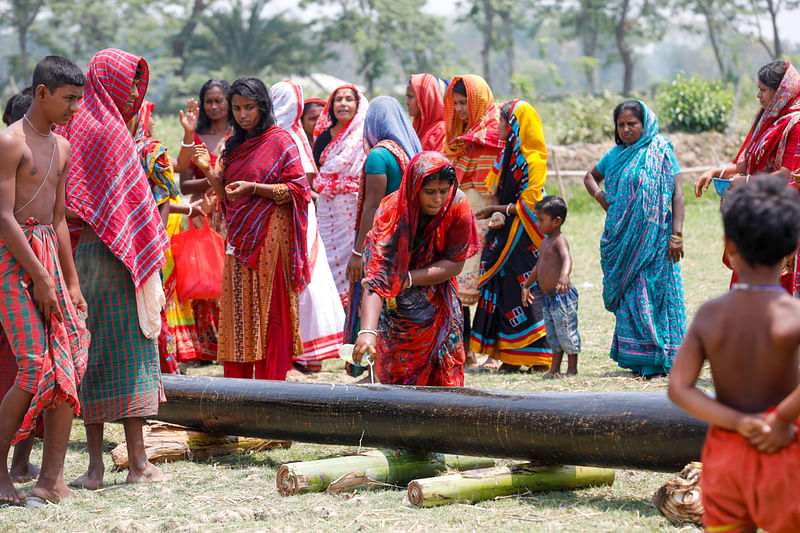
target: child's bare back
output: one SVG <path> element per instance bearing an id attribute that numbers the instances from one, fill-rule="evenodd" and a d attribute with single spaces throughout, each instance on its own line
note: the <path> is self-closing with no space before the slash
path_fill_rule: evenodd
<path id="1" fill-rule="evenodd" d="M 709 360 L 717 401 L 745 413 L 760 413 L 777 404 L 792 392 L 798 386 L 798 359 L 797 350 L 800 345 L 800 301 L 794 299 L 777 286 L 775 289 L 748 290 L 735 290 L 703 305 L 698 311 L 685 342 L 698 343 L 705 357 Z"/>

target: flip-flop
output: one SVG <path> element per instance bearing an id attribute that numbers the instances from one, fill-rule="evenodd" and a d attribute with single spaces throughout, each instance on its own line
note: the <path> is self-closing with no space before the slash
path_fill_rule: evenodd
<path id="1" fill-rule="evenodd" d="M 42 508 L 47 507 L 48 503 L 47 501 L 41 498 L 34 496 L 28 496 L 21 504 L 27 509 L 33 510 Z"/>

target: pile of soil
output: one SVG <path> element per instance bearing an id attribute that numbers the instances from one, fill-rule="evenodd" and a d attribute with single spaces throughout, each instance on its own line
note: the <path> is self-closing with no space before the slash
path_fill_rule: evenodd
<path id="1" fill-rule="evenodd" d="M 735 156 L 743 139 L 729 138 L 722 134 L 715 132 L 707 132 L 699 134 L 677 133 L 665 133 L 666 137 L 672 141 L 678 161 L 683 169 L 698 167 L 716 166 L 721 162 L 731 162 Z M 600 144 L 580 143 L 565 146 L 549 145 L 548 169 L 554 170 L 554 157 L 558 158 L 559 167 L 561 171 L 586 171 L 592 168 L 614 144 L 613 139 Z"/>

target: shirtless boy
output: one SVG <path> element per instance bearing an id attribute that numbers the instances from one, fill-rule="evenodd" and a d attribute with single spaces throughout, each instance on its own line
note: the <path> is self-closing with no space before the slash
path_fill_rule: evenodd
<path id="1" fill-rule="evenodd" d="M 63 465 L 74 412 L 79 413 L 77 388 L 86 366 L 88 335 L 83 320 L 76 310 L 87 311 L 72 258 L 69 234 L 65 220 L 65 179 L 71 146 L 64 138 L 51 132 L 54 124 L 66 124 L 77 109 L 86 80 L 80 69 L 64 57 L 48 56 L 37 65 L 33 74 L 33 103 L 25 116 L 0 133 L 0 243 L 0 290 L 3 294 L 0 322 L 15 355 L 18 368 L 15 383 L 0 402 L 0 501 L 17 504 L 26 496 L 15 490 L 6 465 L 11 439 L 21 440 L 31 434 L 38 414 L 43 413 L 45 434 L 41 472 L 31 495 L 45 500 L 58 501 L 71 495 L 63 479 Z"/>
<path id="2" fill-rule="evenodd" d="M 522 304 L 526 306 L 533 302 L 533 297 L 529 289 L 536 281 L 545 295 L 542 303 L 547 340 L 553 352 L 551 369 L 544 375 L 543 379 L 562 377 L 561 366 L 564 352 L 568 353 L 568 365 L 566 376 L 573 376 L 577 374 L 577 360 L 580 349 L 580 337 L 578 331 L 578 293 L 576 288 L 571 285 L 570 278 L 572 263 L 567 239 L 560 231 L 567 214 L 567 203 L 559 196 L 547 196 L 535 204 L 535 212 L 537 228 L 546 237 L 542 240 L 539 259 L 522 287 Z"/>
<path id="3" fill-rule="evenodd" d="M 800 196 L 782 178 L 763 177 L 729 192 L 722 204 L 726 254 L 740 279 L 729 293 L 706 303 L 699 309 L 675 358 L 669 384 L 669 399 L 690 414 L 711 424 L 702 453 L 703 468 L 702 489 L 705 526 L 707 530 L 732 532 L 764 530 L 774 533 L 800 531 L 800 439 L 797 428 L 800 411 L 800 390 L 798 378 L 798 348 L 800 344 L 800 301 L 789 296 L 778 282 L 785 257 L 794 252 L 800 237 Z M 716 398 L 712 398 L 695 386 L 705 360 L 709 360 Z"/>
<path id="4" fill-rule="evenodd" d="M 29 437 L 15 444 L 10 470 L 10 476 L 15 483 L 23 483 L 37 479 L 39 475 L 39 468 L 30 463 L 30 454 L 35 441 L 35 435 L 31 433 Z M 0 325 L 0 401 L 14 384 L 18 370 L 14 351 L 6 338 Z M 32 89 L 29 87 L 20 93 L 16 94 L 10 107 L 9 124 L 21 120 L 28 111 L 32 102 Z M 41 436 L 41 428 L 37 428 L 37 434 Z"/>

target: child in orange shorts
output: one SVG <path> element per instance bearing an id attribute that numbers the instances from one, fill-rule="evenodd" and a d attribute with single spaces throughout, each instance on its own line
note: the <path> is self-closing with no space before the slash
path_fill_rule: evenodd
<path id="1" fill-rule="evenodd" d="M 703 469 L 702 490 L 706 531 L 743 532 L 761 528 L 771 533 L 800 532 L 800 438 L 797 431 L 800 414 L 800 389 L 798 377 L 798 348 L 800 344 L 800 301 L 789 296 L 779 282 L 784 258 L 795 251 L 800 235 L 800 194 L 786 185 L 785 179 L 762 175 L 728 193 L 722 205 L 726 253 L 739 277 L 729 293 L 706 303 L 699 309 L 675 359 L 669 385 L 669 395 L 673 402 L 694 416 L 711 424 L 702 453 Z M 716 397 L 712 398 L 695 386 L 706 358 L 710 364 Z"/>

